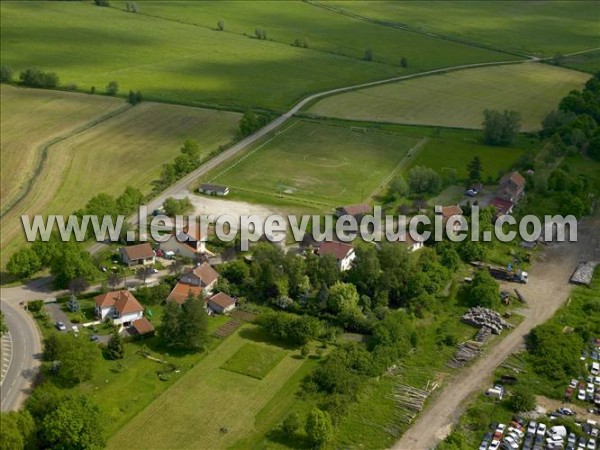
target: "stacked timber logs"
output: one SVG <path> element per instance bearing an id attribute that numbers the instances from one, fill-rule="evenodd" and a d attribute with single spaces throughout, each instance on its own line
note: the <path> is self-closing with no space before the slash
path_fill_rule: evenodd
<path id="1" fill-rule="evenodd" d="M 512 325 L 504 320 L 497 312 L 487 308 L 481 307 L 472 307 L 462 317 L 463 322 L 476 327 L 486 327 L 490 329 L 493 334 L 500 334 L 503 329 L 512 328 Z"/>

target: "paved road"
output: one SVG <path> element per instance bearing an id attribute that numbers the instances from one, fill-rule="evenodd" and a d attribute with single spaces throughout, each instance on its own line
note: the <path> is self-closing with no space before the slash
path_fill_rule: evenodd
<path id="1" fill-rule="evenodd" d="M 41 359 L 42 348 L 40 335 L 32 317 L 20 307 L 18 300 L 10 301 L 2 297 L 1 302 L 1 309 L 5 316 L 6 323 L 9 329 L 12 342 L 12 357 L 4 378 L 0 387 L 0 396 L 1 400 L 0 411 L 9 411 L 18 409 L 26 397 L 31 386 L 31 382 Z"/>
<path id="2" fill-rule="evenodd" d="M 470 396 L 483 392 L 489 385 L 492 373 L 509 355 L 523 348 L 525 335 L 534 327 L 548 320 L 568 299 L 572 287 L 568 281 L 578 262 L 590 259 L 600 259 L 600 215 L 579 226 L 578 242 L 572 243 L 555 244 L 545 249 L 530 271 L 530 282 L 526 285 L 519 285 L 518 288 L 528 303 L 528 309 L 524 310 L 525 319 L 521 324 L 473 365 L 460 371 L 458 376 L 448 384 L 393 447 L 394 450 L 424 450 L 433 448 L 450 433 L 452 426 L 462 414 Z M 506 284 L 503 288 L 513 289 L 516 284 Z"/>

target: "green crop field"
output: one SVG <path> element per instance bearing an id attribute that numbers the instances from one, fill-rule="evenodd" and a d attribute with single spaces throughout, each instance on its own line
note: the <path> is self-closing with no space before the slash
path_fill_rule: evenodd
<path id="1" fill-rule="evenodd" d="M 236 113 L 153 103 L 142 103 L 89 128 L 79 132 L 48 148 L 48 157 L 26 196 L 2 217 L 2 263 L 6 262 L 12 252 L 22 244 L 24 237 L 19 231 L 21 224 L 19 218 L 21 214 L 69 214 L 82 207 L 93 196 L 102 192 L 119 195 L 128 184 L 148 193 L 151 189 L 151 182 L 159 177 L 162 165 L 176 156 L 183 141 L 187 138 L 197 139 L 204 154 L 217 149 L 219 145 L 226 144 L 233 139 L 237 130 L 240 115 Z M 36 129 L 37 116 L 33 114 L 20 122 L 21 134 Z M 4 117 L 10 117 L 12 101 L 5 107 L 3 96 L 2 107 Z M 90 96 L 74 94 L 86 102 Z M 45 91 L 33 91 L 44 98 Z"/>
<path id="2" fill-rule="evenodd" d="M 259 379 L 263 379 L 288 353 L 284 350 L 275 348 L 271 346 L 260 345 L 253 343 L 247 343 L 234 354 L 230 359 L 225 362 L 221 368 L 227 370 L 254 378 Z"/>
<path id="3" fill-rule="evenodd" d="M 514 110 L 522 114 L 522 131 L 533 131 L 541 128 L 541 121 L 550 111 L 556 108 L 561 98 L 572 90 L 581 88 L 590 75 L 576 71 L 538 63 L 524 63 L 454 71 L 443 74 L 426 76 L 336 95 L 323 99 L 310 108 L 310 112 L 325 116 L 357 120 L 390 122 L 481 129 L 484 109 Z"/>
<path id="4" fill-rule="evenodd" d="M 5 85 L 0 87 L 2 112 L 0 140 L 2 149 L 1 160 L 0 195 L 2 199 L 2 213 L 23 193 L 41 161 L 43 154 L 43 144 L 68 134 L 79 127 L 96 118 L 116 110 L 123 105 L 122 100 L 109 97 L 91 96 L 82 96 L 74 93 L 28 89 L 19 89 Z M 25 123 L 30 123 L 32 127 L 26 128 Z"/>
<path id="5" fill-rule="evenodd" d="M 315 365 L 313 360 L 299 357 L 299 351 L 287 350 L 261 342 L 266 347 L 276 352 L 285 352 L 284 358 L 261 380 L 220 368 L 250 342 L 253 346 L 262 339 L 255 326 L 246 326 L 228 338 L 199 362 L 173 386 L 124 426 L 109 442 L 108 449 L 153 449 L 194 448 L 211 449 L 232 447 L 241 439 L 246 439 L 256 433 L 265 433 L 285 415 L 299 383 L 298 374 L 306 374 L 306 367 Z M 226 428 L 228 433 L 221 432 L 221 428 Z M 269 414 L 263 417 L 263 410 Z"/>
<path id="6" fill-rule="evenodd" d="M 565 58 L 563 65 L 570 68 L 590 73 L 595 73 L 600 71 L 600 50 L 588 52 L 575 55 L 571 56 Z"/>
<path id="7" fill-rule="evenodd" d="M 283 193 L 290 198 L 306 199 L 329 206 L 359 202 L 367 198 L 403 160 L 410 148 L 417 144 L 418 138 L 357 127 L 333 125 L 299 120 L 288 126 L 251 150 L 233 164 L 228 164 L 216 170 L 208 178 L 216 182 L 230 186 L 233 192 L 243 198 L 252 199 L 255 193 L 275 196 Z"/>
<path id="8" fill-rule="evenodd" d="M 400 23 L 422 31 L 442 34 L 488 45 L 505 50 L 548 56 L 553 56 L 557 53 L 574 52 L 600 46 L 598 24 L 600 17 L 600 5 L 595 1 L 572 0 L 568 1 L 469 1 L 349 1 L 319 2 L 381 21 Z"/>
<path id="9" fill-rule="evenodd" d="M 88 91 L 92 85 L 102 91 L 110 80 L 119 81 L 121 92 L 140 89 L 147 99 L 189 104 L 217 104 L 241 107 L 255 106 L 282 109 L 310 93 L 437 67 L 476 62 L 506 60 L 509 55 L 353 20 L 300 2 L 282 2 L 275 9 L 271 1 L 253 7 L 253 3 L 227 2 L 207 5 L 203 2 L 171 3 L 138 3 L 141 12 L 134 14 L 115 8 L 96 7 L 91 2 L 1 2 L 2 63 L 19 70 L 34 66 L 57 72 L 63 83 L 76 83 L 80 90 Z M 289 45 L 296 36 L 309 38 L 316 48 L 299 48 Z M 216 21 L 222 14 L 231 26 L 223 32 L 215 31 Z M 268 39 L 260 40 L 253 37 L 256 26 L 267 30 Z M 368 47 L 373 49 L 374 62 L 360 60 Z M 408 70 L 398 66 L 401 55 L 409 58 Z M 164 14 L 164 18 L 144 15 L 145 8 L 151 13 Z"/>

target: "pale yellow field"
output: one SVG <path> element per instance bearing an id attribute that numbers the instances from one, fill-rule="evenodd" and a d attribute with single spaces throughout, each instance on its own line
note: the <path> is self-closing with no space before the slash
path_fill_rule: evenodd
<path id="1" fill-rule="evenodd" d="M 23 89 L 5 85 L 0 86 L 2 112 L 0 141 L 1 149 L 1 162 L 0 195 L 3 213 L 14 202 L 34 174 L 35 169 L 39 163 L 43 146 L 55 139 L 65 136 L 94 119 L 116 110 L 124 104 L 123 100 L 111 97 L 86 95 L 68 92 L 33 89 Z"/>
<path id="2" fill-rule="evenodd" d="M 172 161 L 177 154 L 183 141 L 188 138 L 195 139 L 203 152 L 207 153 L 232 140 L 237 130 L 240 115 L 235 113 L 153 103 L 143 103 L 126 110 L 49 147 L 47 160 L 26 196 L 1 219 L 2 230 L 1 243 L 3 265 L 8 258 L 23 242 L 19 215 L 24 214 L 69 214 L 82 207 L 92 196 L 104 192 L 118 196 L 128 184 L 148 193 L 151 189 L 151 182 L 158 178 L 163 164 Z M 29 129 L 35 127 L 35 121 L 24 122 L 21 136 L 26 137 Z M 17 136 L 14 141 L 20 142 Z"/>
<path id="3" fill-rule="evenodd" d="M 522 114 L 522 131 L 538 131 L 542 120 L 548 112 L 557 108 L 559 101 L 571 90 L 581 88 L 591 75 L 538 63 L 519 64 L 489 67 L 456 71 L 438 75 L 427 76 L 332 96 L 321 100 L 310 108 L 310 112 L 320 115 L 348 119 L 476 129 L 481 128 L 484 109 L 515 110 Z"/>

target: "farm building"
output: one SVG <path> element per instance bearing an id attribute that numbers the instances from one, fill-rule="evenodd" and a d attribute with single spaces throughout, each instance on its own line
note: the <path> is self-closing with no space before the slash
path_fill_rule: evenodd
<path id="1" fill-rule="evenodd" d="M 339 217 L 346 215 L 349 215 L 354 217 L 359 218 L 367 214 L 371 214 L 373 209 L 369 204 L 361 203 L 363 204 L 357 204 L 339 207 L 336 208 L 336 216 Z"/>
<path id="2" fill-rule="evenodd" d="M 456 205 L 442 206 L 440 210 L 436 207 L 435 215 L 441 215 L 443 224 L 446 224 L 451 217 L 456 216 L 462 216 L 463 212 L 462 208 L 458 204 Z M 461 221 L 454 218 L 452 225 L 452 230 L 455 232 L 459 232 L 461 229 Z"/>
<path id="3" fill-rule="evenodd" d="M 95 305 L 95 313 L 99 320 L 103 321 L 109 318 L 115 324 L 126 326 L 137 320 L 142 318 L 144 309 L 132 293 L 126 290 L 114 291 L 99 295 L 94 297 Z"/>
<path id="4" fill-rule="evenodd" d="M 511 214 L 514 206 L 513 201 L 498 197 L 496 197 L 491 200 L 490 205 L 494 207 L 497 213 L 497 216 Z"/>
<path id="5" fill-rule="evenodd" d="M 316 251 L 319 256 L 332 255 L 337 260 L 340 270 L 343 271 L 350 269 L 352 262 L 356 256 L 353 246 L 349 244 L 338 242 L 323 242 Z"/>
<path id="6" fill-rule="evenodd" d="M 229 194 L 229 188 L 226 186 L 210 184 L 202 184 L 199 189 L 199 192 L 208 195 L 225 196 Z"/>
<path id="7" fill-rule="evenodd" d="M 216 294 L 209 298 L 208 303 L 208 307 L 215 312 L 220 314 L 224 314 L 229 312 L 235 309 L 236 304 L 235 300 L 226 294 L 222 292 Z"/>
<path id="8" fill-rule="evenodd" d="M 164 242 L 160 243 L 160 249 L 165 252 L 172 252 L 176 255 L 188 258 L 195 259 L 202 254 L 207 253 L 205 242 L 205 237 L 201 236 L 198 228 L 191 230 L 186 227 L 183 230 L 173 234 Z"/>
<path id="9" fill-rule="evenodd" d="M 170 293 L 166 300 L 169 301 L 173 301 L 181 305 L 186 301 L 190 294 L 196 297 L 200 295 L 203 291 L 203 289 L 201 286 L 186 284 L 187 283 L 178 282 Z"/>
<path id="10" fill-rule="evenodd" d="M 131 246 L 123 247 L 120 250 L 121 255 L 123 262 L 129 266 L 141 264 L 145 265 L 148 264 L 155 264 L 155 253 L 150 244 L 148 243 L 140 244 Z"/>
<path id="11" fill-rule="evenodd" d="M 500 181 L 497 196 L 503 199 L 508 200 L 516 204 L 523 195 L 524 193 L 526 181 L 522 175 L 515 171 L 516 172 L 511 172 L 503 176 Z"/>

